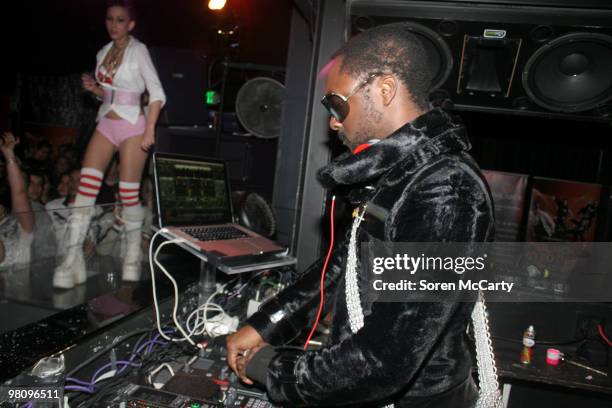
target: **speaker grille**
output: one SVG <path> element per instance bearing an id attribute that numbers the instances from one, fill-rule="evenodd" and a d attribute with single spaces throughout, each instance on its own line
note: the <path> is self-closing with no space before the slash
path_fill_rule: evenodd
<path id="1" fill-rule="evenodd" d="M 586 0 L 575 4 L 576 8 L 554 7 L 534 7 L 526 5 L 509 5 L 509 1 L 467 1 L 462 5 L 448 1 L 431 1 L 345 0 L 350 5 L 347 24 L 351 34 L 383 24 L 399 22 L 414 24 L 415 31 L 425 42 L 436 66 L 432 68 L 432 74 L 436 74 L 432 95 L 434 101 L 441 95 L 448 95 L 457 110 L 469 110 L 606 122 L 610 122 L 612 117 L 612 9 L 602 5 L 591 9 Z M 449 48 L 451 57 L 445 56 Z M 441 66 L 448 59 L 451 63 Z"/>
<path id="2" fill-rule="evenodd" d="M 557 38 L 536 50 L 525 65 L 523 73 L 523 86 L 530 98 L 537 104 L 544 108 L 559 112 L 581 112 L 589 110 L 603 104 L 612 98 L 612 37 L 604 34 L 588 33 L 572 33 Z"/>

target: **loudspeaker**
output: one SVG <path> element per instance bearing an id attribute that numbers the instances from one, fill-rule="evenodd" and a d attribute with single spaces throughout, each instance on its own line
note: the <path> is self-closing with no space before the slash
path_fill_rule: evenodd
<path id="1" fill-rule="evenodd" d="M 248 138 L 243 136 L 223 135 L 219 150 L 219 157 L 227 162 L 231 184 L 233 190 L 243 190 L 260 194 L 267 199 L 271 199 L 273 186 L 277 149 L 277 139 Z M 169 153 L 197 156 L 215 157 L 216 145 L 216 135 L 214 129 L 203 127 L 171 126 L 156 126 L 156 136 L 155 151 Z"/>
<path id="2" fill-rule="evenodd" d="M 189 155 L 196 155 L 214 157 L 216 148 L 215 130 L 207 127 L 167 126 L 156 126 L 156 135 L 155 150 L 159 152 Z"/>
<path id="3" fill-rule="evenodd" d="M 349 2 L 348 22 L 349 34 L 354 35 L 380 24 L 404 21 L 407 29 L 422 39 L 426 47 L 434 76 L 431 95 L 432 101 L 450 98 L 458 109 L 568 118 L 595 121 L 612 121 L 612 11 L 601 2 L 601 8 L 589 8 L 585 5 L 569 7 L 552 7 L 527 4 L 513 6 L 480 2 L 465 3 L 449 2 L 353 0 Z"/>
<path id="4" fill-rule="evenodd" d="M 163 125 L 178 126 L 205 125 L 209 122 L 206 101 L 207 79 L 207 70 L 206 57 L 197 51 L 171 48 L 152 48 L 150 52 L 155 66 L 157 70 L 167 98 L 166 104 L 161 113 L 158 123 Z"/>

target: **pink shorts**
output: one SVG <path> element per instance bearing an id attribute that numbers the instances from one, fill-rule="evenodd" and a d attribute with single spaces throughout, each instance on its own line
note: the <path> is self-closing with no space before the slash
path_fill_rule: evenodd
<path id="1" fill-rule="evenodd" d="M 126 120 L 122 119 L 114 119 L 103 117 L 99 121 L 96 129 L 114 145 L 119 146 L 121 142 L 131 137 L 138 136 L 144 134 L 146 122 L 144 116 L 140 115 L 136 123 L 133 124 Z"/>

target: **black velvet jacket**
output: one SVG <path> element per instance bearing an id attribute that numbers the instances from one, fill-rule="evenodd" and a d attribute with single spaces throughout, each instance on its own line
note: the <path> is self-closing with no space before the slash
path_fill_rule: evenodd
<path id="1" fill-rule="evenodd" d="M 272 401 L 286 405 L 363 405 L 380 406 L 391 403 L 401 406 L 421 406 L 421 402 L 464 384 L 472 369 L 470 350 L 475 349 L 465 334 L 474 303 L 383 303 L 361 298 L 365 318 L 363 327 L 355 334 L 350 331 L 345 296 L 345 264 L 348 248 L 348 236 L 334 248 L 325 276 L 325 311 L 333 311 L 333 320 L 329 343 L 317 351 L 284 350 L 278 348 L 257 353 L 247 368 L 247 374 L 261 372 L 262 365 L 268 368 L 263 379 Z M 345 153 L 319 171 L 319 180 L 328 187 L 341 184 L 360 186 L 350 195 L 380 210 L 377 217 L 367 216 L 358 231 L 357 244 L 374 240 L 406 242 L 459 242 L 492 240 L 494 231 L 493 205 L 488 187 L 478 167 L 467 152 L 470 147 L 464 127 L 453 122 L 445 111 L 434 109 L 408 123 L 385 139 L 358 154 Z M 262 306 L 248 321 L 266 341 L 275 346 L 285 344 L 302 330 L 312 326 L 319 302 L 320 278 L 324 258 L 309 267 L 296 283 Z M 458 400 L 448 406 L 464 407 Z M 359 277 L 362 290 L 367 279 Z M 472 388 L 470 398 L 476 397 Z"/>

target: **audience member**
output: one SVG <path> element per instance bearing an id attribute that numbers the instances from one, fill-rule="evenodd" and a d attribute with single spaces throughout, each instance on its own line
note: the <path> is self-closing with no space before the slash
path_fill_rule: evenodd
<path id="1" fill-rule="evenodd" d="M 31 154 L 33 156 L 26 161 L 27 167 L 30 170 L 38 172 L 45 172 L 51 169 L 51 156 L 52 148 L 48 141 L 43 140 L 36 144 L 33 148 Z"/>
<path id="2" fill-rule="evenodd" d="M 57 184 L 56 185 L 54 195 L 55 193 L 55 198 L 66 198 L 68 194 L 69 190 L 70 180 L 71 182 L 70 173 L 71 172 L 65 172 L 60 176 Z"/>
<path id="3" fill-rule="evenodd" d="M 28 183 L 27 191 L 31 206 L 35 219 L 35 225 L 31 257 L 33 262 L 39 262 L 54 258 L 56 251 L 56 238 L 54 234 L 51 220 L 42 202 L 45 191 L 45 178 L 44 174 L 33 172 L 29 172 L 27 177 Z"/>
<path id="4" fill-rule="evenodd" d="M 40 173 L 33 171 L 27 171 L 27 191 L 28 197 L 31 202 L 35 202 L 40 204 L 44 190 L 44 176 Z"/>
<path id="5" fill-rule="evenodd" d="M 14 152 L 15 147 L 20 141 L 11 132 L 5 132 L 0 139 L 0 151 L 5 160 L 8 185 L 8 190 L 4 190 L 0 195 L 0 256 L 0 268 L 21 264 L 29 264 L 31 255 L 31 246 L 35 222 L 27 192 L 26 182 Z"/>
<path id="6" fill-rule="evenodd" d="M 56 159 L 54 165 L 52 169 L 52 179 L 55 185 L 58 182 L 61 176 L 75 166 L 71 163 L 70 159 L 66 156 L 60 154 Z"/>

